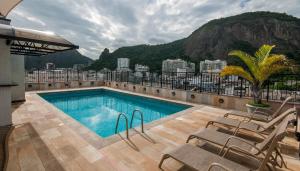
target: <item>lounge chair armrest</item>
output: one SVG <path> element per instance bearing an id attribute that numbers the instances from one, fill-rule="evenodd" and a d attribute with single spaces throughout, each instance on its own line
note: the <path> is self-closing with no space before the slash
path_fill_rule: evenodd
<path id="1" fill-rule="evenodd" d="M 254 119 L 255 121 L 255 116 L 254 118 L 255 114 L 259 114 L 267 116 L 268 116 L 272 115 L 266 112 L 260 111 L 254 111 L 253 113 L 249 113 L 249 116 L 244 116 L 244 118 L 243 122 L 249 122 L 253 120 Z"/>
<path id="2" fill-rule="evenodd" d="M 256 108 L 254 112 L 262 112 L 268 114 L 266 115 L 270 115 L 274 112 L 270 109 L 266 108 Z"/>
<path id="3" fill-rule="evenodd" d="M 240 130 L 245 130 L 253 133 L 260 136 L 260 137 L 264 139 L 267 137 L 262 134 L 258 132 L 255 132 L 255 131 L 240 127 L 239 127 L 234 131 L 233 135 L 236 135 L 239 131 Z"/>
<path id="4" fill-rule="evenodd" d="M 230 147 L 230 145 L 228 146 L 228 143 L 230 143 L 230 141 L 235 140 L 241 141 L 241 142 L 246 144 L 250 146 L 256 150 L 257 150 L 257 154 L 261 153 L 261 150 L 254 145 L 243 139 L 235 136 L 230 136 L 227 140 L 223 147 L 222 148 L 219 154 L 221 154 L 222 151 L 223 153 L 223 151 L 226 147 Z"/>
<path id="5" fill-rule="evenodd" d="M 213 162 L 215 163 L 211 163 L 208 169 L 208 171 L 212 170 L 211 169 L 216 167 L 217 168 L 221 168 L 227 171 L 231 171 L 232 170 L 228 168 L 219 163 Z"/>
<path id="6" fill-rule="evenodd" d="M 259 114 L 269 116 L 273 115 L 269 113 L 268 112 L 260 111 L 259 111 L 254 111 L 253 114 Z"/>
<path id="7" fill-rule="evenodd" d="M 240 126 L 243 121 L 241 121 L 238 125 L 233 133 L 233 135 L 236 135 L 237 132 L 239 132 L 239 130 L 243 130 L 243 129 L 254 133 L 258 134 L 258 133 L 252 130 L 246 129 L 248 128 L 240 127 Z M 255 124 L 259 127 L 257 129 L 258 131 L 261 126 L 257 124 Z M 263 138 L 265 138 L 264 135 Z"/>
<path id="8" fill-rule="evenodd" d="M 248 156 L 249 157 L 256 159 L 258 159 L 256 155 L 254 155 L 243 149 L 242 149 L 239 147 L 235 145 L 233 145 L 229 147 L 223 155 L 224 158 L 228 152 L 233 149 L 237 150 L 235 151 L 239 151 L 239 152 L 244 154 Z"/>

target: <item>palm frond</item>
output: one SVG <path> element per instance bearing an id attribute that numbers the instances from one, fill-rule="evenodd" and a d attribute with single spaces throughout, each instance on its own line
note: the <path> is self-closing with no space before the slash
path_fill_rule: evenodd
<path id="1" fill-rule="evenodd" d="M 265 81 L 272 75 L 277 74 L 275 73 L 279 73 L 283 71 L 291 69 L 290 68 L 290 66 L 278 64 L 275 64 L 270 67 L 264 69 L 261 74 L 263 75 L 262 80 L 260 80 L 260 82 L 261 86 L 264 82 Z"/>
<path id="2" fill-rule="evenodd" d="M 284 70 L 289 70 L 292 66 L 292 65 L 287 58 L 283 55 L 272 55 L 267 58 L 266 57 L 262 63 L 260 63 L 260 67 L 261 77 L 259 81 L 262 82 L 266 80 L 272 75 L 276 73 L 278 73 Z"/>
<path id="3" fill-rule="evenodd" d="M 285 55 L 281 55 L 273 54 L 263 60 L 260 64 L 259 62 L 259 67 L 267 66 L 270 65 L 275 64 L 279 64 L 279 63 L 284 65 L 289 63 L 289 62 Z"/>
<path id="4" fill-rule="evenodd" d="M 255 56 L 257 58 L 259 63 L 261 62 L 269 56 L 272 50 L 275 46 L 276 45 L 263 45 L 256 51 Z"/>
<path id="5" fill-rule="evenodd" d="M 229 54 L 227 55 L 237 57 L 243 61 L 247 66 L 251 73 L 249 73 L 255 77 L 255 78 L 259 76 L 259 69 L 257 63 L 256 58 L 252 56 L 245 52 L 237 50 L 232 50 L 234 51 L 229 52 Z"/>
<path id="6" fill-rule="evenodd" d="M 221 71 L 220 76 L 222 77 L 226 76 L 233 75 L 239 76 L 253 83 L 255 81 L 251 74 L 243 69 L 242 67 L 238 66 L 227 66 Z"/>
<path id="7" fill-rule="evenodd" d="M 262 88 L 263 84 L 271 75 L 293 68 L 292 63 L 283 55 L 271 54 L 272 49 L 276 46 L 270 45 L 264 45 L 259 48 L 257 52 L 252 56 L 244 52 L 235 50 L 229 53 L 230 56 L 234 56 L 239 58 L 248 66 L 249 72 L 241 67 L 239 66 L 228 66 L 223 69 L 220 76 L 235 75 L 242 77 L 252 83 L 253 88 L 254 86 L 253 93 L 254 99 L 257 103 L 261 103 L 261 93 L 260 89 Z"/>

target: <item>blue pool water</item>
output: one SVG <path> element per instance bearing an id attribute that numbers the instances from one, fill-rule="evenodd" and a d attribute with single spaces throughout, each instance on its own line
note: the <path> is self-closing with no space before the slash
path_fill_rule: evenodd
<path id="1" fill-rule="evenodd" d="M 78 121 L 102 137 L 107 137 L 115 134 L 115 127 L 117 118 L 119 113 L 122 112 L 126 114 L 130 123 L 130 120 L 133 110 L 138 109 L 142 111 L 144 115 L 144 124 L 167 116 L 183 110 L 189 108 L 190 106 L 179 104 L 138 96 L 136 96 L 104 89 L 97 89 L 95 90 L 87 90 L 73 91 L 50 93 L 40 93 L 39 95 L 65 113 Z M 140 125 L 140 117 L 137 113 L 134 119 L 133 126 L 135 127 Z M 125 120 L 121 118 L 119 128 L 120 132 L 125 130 Z"/>

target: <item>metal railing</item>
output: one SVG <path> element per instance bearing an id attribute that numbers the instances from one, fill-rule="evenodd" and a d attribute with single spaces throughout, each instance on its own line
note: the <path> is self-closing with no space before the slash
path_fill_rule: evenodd
<path id="1" fill-rule="evenodd" d="M 85 71 L 70 69 L 58 69 L 54 70 L 41 70 L 25 71 L 25 83 L 51 83 L 77 81 L 79 82 L 86 81 L 109 81 L 123 82 L 146 86 L 190 91 L 211 93 L 220 95 L 244 97 L 251 97 L 252 93 L 250 83 L 246 80 L 240 77 L 234 76 L 220 77 L 219 73 L 207 72 L 198 73 L 186 72 L 167 72 L 159 73 L 141 72 L 137 73 L 129 72 L 119 72 L 115 71 L 109 72 L 89 71 Z M 300 74 L 279 74 L 272 77 L 266 82 L 262 93 L 263 99 L 270 100 L 283 100 L 288 96 L 293 94 L 296 99 L 300 99 Z"/>
<path id="2" fill-rule="evenodd" d="M 80 81 L 96 81 L 100 79 L 104 80 L 103 79 L 103 74 L 97 71 L 86 71 L 70 69 L 57 69 L 53 70 L 34 70 L 28 71 L 30 70 L 25 71 L 25 82 L 28 83 L 54 83 L 61 82 Z"/>
<path id="3" fill-rule="evenodd" d="M 242 78 L 237 76 L 233 76 L 221 77 L 219 73 L 208 72 L 196 73 L 183 72 L 153 73 L 145 73 L 138 75 L 134 73 L 128 72 L 114 72 L 106 72 L 103 77 L 104 81 L 108 81 L 123 82 L 146 86 L 163 88 L 172 89 L 176 89 L 190 91 L 211 93 L 221 95 L 231 96 L 246 97 L 252 97 L 251 84 L 246 80 Z M 279 74 L 274 76 L 267 80 L 262 91 L 262 95 L 263 99 L 270 100 L 284 100 L 288 96 L 292 95 L 296 97 L 294 98 L 300 100 L 300 75 L 294 74 Z"/>

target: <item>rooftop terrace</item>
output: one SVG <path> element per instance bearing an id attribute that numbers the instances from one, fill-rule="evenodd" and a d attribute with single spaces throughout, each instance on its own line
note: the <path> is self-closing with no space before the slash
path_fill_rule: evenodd
<path id="1" fill-rule="evenodd" d="M 163 154 L 185 143 L 188 135 L 205 126 L 208 121 L 225 114 L 227 110 L 205 105 L 199 105 L 193 104 L 194 107 L 182 113 L 176 114 L 170 118 L 163 120 L 159 123 L 146 127 L 146 135 L 136 134 L 130 136 L 131 141 L 118 139 L 108 143 L 103 141 L 92 132 L 80 124 L 40 98 L 35 92 L 26 92 L 26 102 L 22 104 L 17 104 L 13 106 L 13 122 L 16 127 L 13 131 L 9 139 L 9 158 L 7 170 L 11 171 L 26 170 L 53 170 L 57 171 L 64 170 L 149 170 L 158 170 L 158 164 Z M 289 128 L 291 134 L 283 140 L 280 147 L 288 166 L 288 170 L 300 170 L 300 165 L 298 151 L 299 144 L 292 135 L 294 128 Z M 166 170 L 189 170 L 173 160 L 167 160 L 162 167 Z"/>

